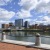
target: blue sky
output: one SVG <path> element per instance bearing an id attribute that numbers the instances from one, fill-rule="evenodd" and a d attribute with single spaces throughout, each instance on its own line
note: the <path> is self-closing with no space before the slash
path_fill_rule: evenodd
<path id="1" fill-rule="evenodd" d="M 30 24 L 35 24 L 36 23 L 40 24 L 41 23 L 46 24 L 50 24 L 50 0 L 0 0 L 0 24 L 5 23 L 14 22 L 15 19 L 23 19 L 25 22 L 26 20 L 30 22 Z"/>

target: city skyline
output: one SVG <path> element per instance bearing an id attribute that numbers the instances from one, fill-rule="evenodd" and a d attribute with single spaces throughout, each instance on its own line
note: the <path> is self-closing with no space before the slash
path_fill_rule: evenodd
<path id="1" fill-rule="evenodd" d="M 16 18 L 17 19 L 23 19 L 24 21 L 28 21 L 32 24 L 39 23 L 37 24 L 41 23 L 46 24 L 50 24 L 50 0 L 0 0 L 0 24 L 5 23 L 14 22 Z"/>

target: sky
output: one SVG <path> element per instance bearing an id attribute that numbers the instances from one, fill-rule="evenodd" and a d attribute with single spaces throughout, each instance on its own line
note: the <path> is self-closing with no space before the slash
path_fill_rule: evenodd
<path id="1" fill-rule="evenodd" d="M 25 21 L 29 21 L 31 25 L 32 24 L 36 24 L 35 23 L 41 24 L 40 23 L 46 24 L 50 24 L 50 0 L 0 0 L 0 24 L 5 23 L 13 22 L 17 19 L 23 19 Z"/>

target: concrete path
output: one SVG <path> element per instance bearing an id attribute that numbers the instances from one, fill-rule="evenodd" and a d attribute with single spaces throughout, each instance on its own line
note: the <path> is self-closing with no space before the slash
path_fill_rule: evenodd
<path id="1" fill-rule="evenodd" d="M 0 42 L 0 50 L 42 50 L 44 49 L 33 48 L 24 46 L 11 44 L 7 43 Z"/>
<path id="2" fill-rule="evenodd" d="M 35 43 L 29 42 L 21 41 L 9 40 L 6 39 L 6 40 L 1 41 L 3 42 L 15 44 L 26 46 L 34 47 L 39 48 L 50 50 L 50 45 L 46 44 L 42 44 L 39 46 L 35 46 Z"/>

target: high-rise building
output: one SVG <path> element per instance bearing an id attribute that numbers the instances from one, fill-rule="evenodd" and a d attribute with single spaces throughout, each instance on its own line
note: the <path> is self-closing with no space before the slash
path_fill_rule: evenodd
<path id="1" fill-rule="evenodd" d="M 27 21 L 24 22 L 24 27 L 27 28 L 29 28 L 29 22 Z"/>
<path id="2" fill-rule="evenodd" d="M 23 19 L 19 19 L 15 20 L 15 26 L 19 28 L 23 27 Z"/>

